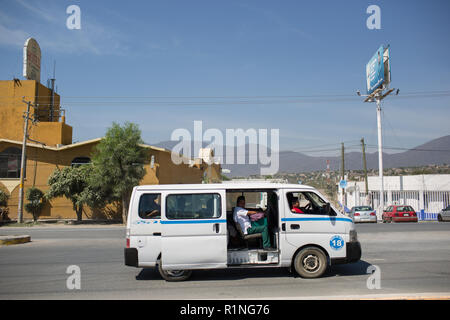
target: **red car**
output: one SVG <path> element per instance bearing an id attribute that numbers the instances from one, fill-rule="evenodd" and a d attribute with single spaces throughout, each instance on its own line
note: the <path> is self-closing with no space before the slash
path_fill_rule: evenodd
<path id="1" fill-rule="evenodd" d="M 416 213 L 412 207 L 408 205 L 392 205 L 394 206 L 390 206 L 383 212 L 382 219 L 383 223 L 398 222 L 418 222 L 417 214 Z"/>

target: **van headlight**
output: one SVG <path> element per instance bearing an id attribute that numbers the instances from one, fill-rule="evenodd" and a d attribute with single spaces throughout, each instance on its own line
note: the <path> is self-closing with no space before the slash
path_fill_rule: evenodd
<path id="1" fill-rule="evenodd" d="M 350 242 L 357 242 L 358 238 L 357 240 L 357 234 L 356 230 L 350 230 L 349 237 L 350 235 Z"/>

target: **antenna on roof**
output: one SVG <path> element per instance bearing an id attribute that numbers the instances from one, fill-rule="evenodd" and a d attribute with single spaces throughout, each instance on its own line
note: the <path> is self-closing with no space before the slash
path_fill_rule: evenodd
<path id="1" fill-rule="evenodd" d="M 50 118 L 50 122 L 53 122 L 54 114 L 54 102 L 55 84 L 56 64 L 56 60 L 54 60 L 53 73 L 53 78 L 50 79 L 51 87 L 51 92 L 50 111 L 50 115 L 49 113 Z"/>

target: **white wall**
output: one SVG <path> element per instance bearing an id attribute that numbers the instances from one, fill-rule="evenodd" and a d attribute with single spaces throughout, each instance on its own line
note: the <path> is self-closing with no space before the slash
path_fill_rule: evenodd
<path id="1" fill-rule="evenodd" d="M 394 204 L 405 204 L 410 205 L 418 212 L 420 212 L 436 214 L 445 207 L 450 204 L 450 174 L 439 174 L 435 175 L 394 176 L 384 176 L 385 207 Z M 351 208 L 352 206 L 365 204 L 365 185 L 364 181 L 349 181 L 347 189 L 347 207 Z M 372 194 L 371 200 L 371 204 L 374 208 L 378 207 L 379 196 L 380 180 L 378 176 L 370 176 L 368 179 L 369 194 Z"/>

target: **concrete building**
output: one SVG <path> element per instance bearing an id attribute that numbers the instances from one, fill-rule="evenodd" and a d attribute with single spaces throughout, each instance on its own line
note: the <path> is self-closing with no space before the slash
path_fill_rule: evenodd
<path id="1" fill-rule="evenodd" d="M 435 220 L 439 212 L 450 204 L 450 174 L 438 174 L 434 175 L 387 176 L 384 177 L 384 199 L 385 207 L 397 204 L 403 204 L 412 206 L 418 214 L 419 220 Z M 346 202 L 348 208 L 360 205 L 369 204 L 376 209 L 379 204 L 380 195 L 379 191 L 380 187 L 380 180 L 378 176 L 368 176 L 368 183 L 369 195 L 367 198 L 364 181 L 349 181 L 346 190 Z M 378 219 L 381 219 L 381 213 L 377 212 Z"/>
<path id="2" fill-rule="evenodd" d="M 21 154 L 24 122 L 23 116 L 27 106 L 23 101 L 31 101 L 37 108 L 32 108 L 32 112 L 37 121 L 35 124 L 29 124 L 29 140 L 27 144 L 26 169 L 24 189 L 34 186 L 45 192 L 48 188 L 47 182 L 49 176 L 54 170 L 77 164 L 89 162 L 95 146 L 100 142 L 100 138 L 72 144 L 72 127 L 65 123 L 65 112 L 60 107 L 60 97 L 56 93 L 51 100 L 51 90 L 34 80 L 0 81 L 0 189 L 10 196 L 8 203 L 9 218 L 17 219 Z M 148 145 L 141 145 L 148 151 L 145 164 L 146 174 L 139 184 L 201 183 L 205 180 L 212 182 L 220 182 L 220 165 L 216 164 L 209 165 L 200 159 L 196 159 L 187 164 L 175 165 L 171 159 L 171 151 Z M 46 203 L 39 218 L 76 218 L 71 202 L 64 198 L 58 198 Z M 120 211 L 109 207 L 102 210 L 93 211 L 86 207 L 83 218 L 99 219 L 120 218 Z M 24 219 L 32 219 L 31 215 L 24 210 Z"/>

